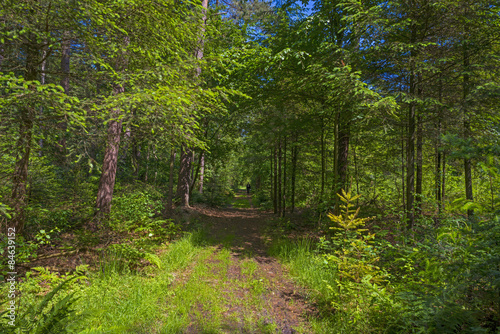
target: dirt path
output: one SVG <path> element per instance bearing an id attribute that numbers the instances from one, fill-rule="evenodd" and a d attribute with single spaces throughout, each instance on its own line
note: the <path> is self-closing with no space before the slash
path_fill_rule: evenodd
<path id="1" fill-rule="evenodd" d="M 218 209 L 198 207 L 194 208 L 203 223 L 208 235 L 207 239 L 210 245 L 216 247 L 217 251 L 205 261 L 208 267 L 217 265 L 216 271 L 221 271 L 220 260 L 217 254 L 223 252 L 229 252 L 227 265 L 224 269 L 225 277 L 219 275 L 217 280 L 225 283 L 214 285 L 214 292 L 226 296 L 227 300 L 227 307 L 222 320 L 227 322 L 224 333 L 310 333 L 306 318 L 308 314 L 312 314 L 313 310 L 311 306 L 307 304 L 304 291 L 298 287 L 287 277 L 285 268 L 274 258 L 267 255 L 266 250 L 270 240 L 266 235 L 270 220 L 274 217 L 271 213 L 262 212 L 257 209 L 251 207 L 251 196 L 247 196 L 244 192 L 239 192 L 232 205 L 224 209 Z M 194 319 L 188 331 L 190 333 L 205 332 L 198 320 Z M 259 326 L 248 326 L 249 317 L 259 322 Z M 245 302 L 249 298 L 254 300 Z"/>

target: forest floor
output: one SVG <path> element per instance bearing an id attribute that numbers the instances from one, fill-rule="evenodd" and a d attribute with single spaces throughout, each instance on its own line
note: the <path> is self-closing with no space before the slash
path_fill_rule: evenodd
<path id="1" fill-rule="evenodd" d="M 267 249 L 271 241 L 270 234 L 272 228 L 271 223 L 275 217 L 272 213 L 262 211 L 252 207 L 251 196 L 240 190 L 229 207 L 219 209 L 204 207 L 193 207 L 194 214 L 199 218 L 195 220 L 201 223 L 206 234 L 204 238 L 213 251 L 199 264 L 206 267 L 204 271 L 205 275 L 193 275 L 197 268 L 187 268 L 185 273 L 180 275 L 184 278 L 176 284 L 176 290 L 186 288 L 191 280 L 196 280 L 198 285 L 207 284 L 214 295 L 221 297 L 222 306 L 219 310 L 223 312 L 217 319 L 218 329 L 225 333 L 309 333 L 311 330 L 306 319 L 316 313 L 314 306 L 307 302 L 307 291 L 295 284 L 287 274 L 287 269 L 273 257 L 267 255 Z M 193 314 L 192 321 L 186 333 L 199 333 L 212 332 L 203 327 L 207 324 L 207 317 L 211 318 L 210 311 L 213 307 L 205 308 L 201 305 L 192 305 L 202 311 Z M 205 287 L 199 287 L 202 291 Z"/>
<path id="2" fill-rule="evenodd" d="M 287 222 L 293 221 L 294 231 L 290 230 L 285 234 L 282 226 L 284 221 L 277 218 L 274 214 L 253 207 L 251 195 L 247 195 L 245 190 L 239 190 L 229 206 L 222 208 L 213 208 L 198 204 L 186 210 L 178 210 L 174 218 L 189 233 L 177 240 L 167 242 L 159 248 L 157 254 L 163 263 L 161 268 L 150 265 L 143 259 L 138 274 L 110 273 L 114 283 L 110 283 L 108 276 L 99 277 L 99 271 L 92 275 L 91 283 L 85 289 L 82 307 L 90 314 L 84 325 L 87 329 L 86 333 L 94 333 L 98 329 L 109 328 L 109 333 L 263 333 L 312 333 L 315 319 L 322 319 L 318 308 L 308 297 L 312 293 L 294 282 L 286 267 L 267 253 L 273 242 L 284 237 L 293 238 L 306 233 L 305 220 L 300 214 L 289 215 Z M 99 268 L 103 250 L 111 243 L 124 242 L 123 236 L 117 235 L 106 242 L 81 250 L 72 251 L 63 256 L 60 245 L 45 246 L 39 258 L 20 268 L 23 272 L 42 267 L 60 275 L 74 271 L 79 264 L 90 264 L 90 271 Z M 42 273 L 35 274 L 35 283 L 26 282 L 26 289 L 39 295 L 47 294 L 51 285 Z M 59 242 L 76 244 L 75 235 Z M 54 279 L 56 274 L 51 274 L 49 279 Z"/>

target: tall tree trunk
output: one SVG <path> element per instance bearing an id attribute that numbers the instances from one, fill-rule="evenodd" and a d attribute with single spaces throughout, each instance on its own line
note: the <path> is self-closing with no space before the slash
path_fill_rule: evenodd
<path id="1" fill-rule="evenodd" d="M 286 194 L 287 186 L 286 188 L 287 182 L 286 183 L 287 175 L 287 139 L 285 135 L 284 142 L 284 155 L 283 162 L 284 160 L 283 173 L 283 196 L 282 203 L 283 201 L 282 207 L 282 211 L 281 216 L 285 218 L 286 208 Z"/>
<path id="2" fill-rule="evenodd" d="M 416 157 L 416 191 L 415 189 L 416 197 L 416 205 L 415 207 L 417 215 L 421 215 L 422 211 L 422 193 L 423 171 L 423 166 L 422 168 L 423 160 L 423 138 L 422 117 L 418 115 L 417 122 L 417 134 Z"/>
<path id="3" fill-rule="evenodd" d="M 340 191 L 339 182 L 339 148 L 340 142 L 339 135 L 340 111 L 338 110 L 335 115 L 334 134 L 334 162 L 333 171 L 334 169 L 333 178 L 333 189 L 337 195 Z M 334 204 L 334 213 L 338 216 L 340 209 L 340 202 L 338 196 L 335 196 L 333 200 Z"/>
<path id="4" fill-rule="evenodd" d="M 132 162 L 133 172 L 134 178 L 139 179 L 139 166 L 140 150 L 138 146 L 137 141 L 134 135 L 132 135 Z"/>
<path id="5" fill-rule="evenodd" d="M 323 200 L 324 196 L 325 184 L 326 162 L 325 153 L 325 129 L 324 122 L 322 119 L 321 128 L 321 135 L 320 139 L 321 149 L 321 185 L 320 200 Z"/>
<path id="6" fill-rule="evenodd" d="M 471 128 L 469 115 L 468 108 L 468 104 L 467 99 L 470 91 L 469 82 L 470 78 L 469 73 L 469 56 L 466 43 L 464 41 L 463 62 L 463 70 L 465 71 L 463 77 L 463 101 L 462 103 L 463 107 L 464 129 L 463 133 L 465 141 L 471 137 Z M 472 170 L 471 159 L 467 156 L 464 160 L 464 168 L 465 184 L 466 200 L 472 202 L 473 200 Z M 468 209 L 467 212 L 468 217 L 471 217 L 474 213 L 474 209 Z"/>
<path id="7" fill-rule="evenodd" d="M 150 148 L 149 144 L 147 144 L 146 155 L 146 168 L 145 172 L 144 181 L 146 184 L 148 181 L 149 166 L 150 154 Z"/>
<path id="8" fill-rule="evenodd" d="M 168 187 L 167 208 L 167 212 L 171 211 L 173 207 L 173 187 L 174 169 L 174 165 L 176 154 L 175 148 L 172 148 L 170 157 L 169 172 L 169 183 Z"/>
<path id="9" fill-rule="evenodd" d="M 206 152 L 202 151 L 200 157 L 200 170 L 199 189 L 199 193 L 202 194 L 203 192 L 204 173 L 205 171 L 205 153 Z"/>
<path id="10" fill-rule="evenodd" d="M 115 108 L 110 113 L 111 119 L 108 123 L 108 129 L 107 146 L 105 152 L 101 175 L 96 202 L 96 212 L 95 217 L 98 218 L 91 223 L 90 228 L 95 230 L 101 226 L 95 224 L 100 224 L 100 220 L 110 213 L 116 175 L 118 162 L 119 145 L 120 145 L 122 126 L 122 121 L 118 120 L 121 113 L 121 109 Z M 124 71 L 127 67 L 126 55 L 122 54 L 117 60 L 115 67 L 115 71 Z M 125 90 L 123 84 L 115 83 L 113 87 L 113 95 L 123 94 Z M 128 36 L 124 36 L 124 45 L 128 46 L 130 40 Z"/>
<path id="11" fill-rule="evenodd" d="M 408 124 L 407 153 L 406 159 L 407 157 L 406 194 L 406 209 L 408 221 L 408 227 L 409 229 L 413 228 L 414 224 L 414 194 L 415 178 L 414 180 L 415 172 L 415 107 L 412 101 L 409 106 L 408 115 Z"/>
<path id="12" fill-rule="evenodd" d="M 402 194 L 402 198 L 403 210 L 406 210 L 406 198 L 405 173 L 405 154 L 404 156 L 405 150 L 405 132 L 406 126 L 402 126 L 401 129 L 401 178 Z"/>
<path id="13" fill-rule="evenodd" d="M 350 135 L 350 123 L 349 116 L 347 115 L 344 117 L 340 118 L 341 123 L 339 125 L 339 129 L 338 134 L 339 138 L 338 153 L 337 163 L 338 167 L 338 173 L 337 171 L 338 179 L 338 193 L 341 193 L 341 189 L 347 190 L 347 182 L 348 162 L 348 158 Z"/>
<path id="14" fill-rule="evenodd" d="M 442 207 L 441 174 L 442 155 L 441 152 L 441 136 L 442 114 L 443 114 L 441 105 L 438 109 L 438 116 L 436 128 L 435 153 L 436 158 L 435 171 L 435 192 L 436 200 L 438 208 L 438 215 L 440 216 L 442 212 Z M 438 98 L 440 104 L 442 104 L 442 82 L 440 77 L 439 83 Z"/>
<path id="15" fill-rule="evenodd" d="M 359 180 L 358 163 L 357 159 L 358 160 L 356 152 L 356 148 L 359 141 L 359 136 L 356 136 L 356 140 L 354 145 L 353 146 L 353 152 L 354 168 L 356 183 L 356 194 L 359 194 Z M 356 204 L 359 208 L 359 199 L 357 199 L 357 204 Z"/>
<path id="16" fill-rule="evenodd" d="M 100 181 L 97 195 L 96 206 L 98 219 L 102 218 L 110 213 L 116 175 L 118 158 L 119 146 L 121 138 L 122 122 L 117 120 L 121 112 L 119 109 L 114 109 L 111 114 L 112 119 L 108 123 L 108 129 L 107 146 L 105 152 Z M 124 87 L 116 84 L 112 92 L 116 95 L 120 94 L 124 92 Z M 90 226 L 94 229 L 98 226 Z"/>
<path id="17" fill-rule="evenodd" d="M 42 60 L 41 66 L 40 73 L 41 71 L 40 79 L 40 83 L 45 86 L 46 80 L 46 73 L 45 68 L 46 70 L 46 63 L 47 51 L 44 47 L 43 53 L 42 51 L 42 56 L 43 62 Z M 39 140 L 39 151 L 38 156 L 42 158 L 43 152 L 43 135 Z M 40 107 L 40 113 L 42 116 L 43 112 L 43 107 L 44 106 Z"/>
<path id="18" fill-rule="evenodd" d="M 416 109 L 415 102 L 411 101 L 408 107 L 408 115 L 407 152 L 407 162 L 406 195 L 406 210 L 408 221 L 408 228 L 412 229 L 414 225 L 414 202 L 415 180 L 415 144 L 416 122 Z M 410 56 L 409 93 L 409 96 L 412 100 L 415 96 L 417 86 L 416 81 L 414 51 L 410 51 Z M 411 46 L 416 42 L 416 28 L 414 23 L 411 28 Z"/>
<path id="19" fill-rule="evenodd" d="M 35 110 L 28 104 L 20 109 L 19 137 L 16 144 L 17 154 L 12 181 L 11 206 L 13 210 L 13 214 L 10 226 L 13 227 L 18 235 L 22 235 L 24 230 L 25 214 L 25 206 L 27 202 L 27 192 L 28 170 L 32 141 L 35 112 Z M 35 36 L 31 36 L 30 41 L 24 45 L 26 54 L 26 58 L 25 79 L 29 81 L 33 81 L 37 79 L 38 72 L 37 65 L 39 56 Z"/>
<path id="20" fill-rule="evenodd" d="M 273 204 L 274 214 L 278 214 L 278 158 L 277 147 L 277 143 L 275 143 L 274 152 L 274 191 Z"/>
<path id="21" fill-rule="evenodd" d="M 275 194 L 274 187 L 275 184 L 274 179 L 274 154 L 274 152 L 275 148 L 273 147 L 271 148 L 270 163 L 270 197 L 271 201 L 273 204 L 273 209 L 276 214 Z"/>
<path id="22" fill-rule="evenodd" d="M 69 95 L 70 83 L 70 53 L 71 41 L 69 32 L 64 32 L 61 47 L 61 54 L 62 52 L 61 62 L 60 66 L 62 75 L 61 76 L 60 84 L 63 88 L 66 95 Z M 67 125 L 65 121 L 58 123 L 58 127 L 60 128 L 62 135 L 58 142 L 59 147 L 60 151 L 60 155 L 61 163 L 65 165 L 66 159 L 66 131 Z"/>
<path id="23" fill-rule="evenodd" d="M 187 148 L 183 149 L 181 156 L 179 175 L 179 182 L 177 190 L 177 195 L 180 199 L 180 205 L 183 207 L 189 207 L 190 183 L 190 177 L 192 165 L 192 154 L 191 150 Z M 208 4 L 208 0 L 202 0 L 202 22 L 201 22 L 199 35 L 198 44 L 195 51 L 195 56 L 197 60 L 202 60 L 204 56 L 204 35 L 206 28 L 206 24 Z M 196 77 L 200 77 L 201 73 L 201 68 L 199 65 L 196 69 Z"/>
<path id="24" fill-rule="evenodd" d="M 298 156 L 298 149 L 297 142 L 298 140 L 296 135 L 295 143 L 292 147 L 292 165 L 291 186 L 291 213 L 293 213 L 295 208 L 295 197 L 296 177 L 296 171 Z"/>
<path id="25" fill-rule="evenodd" d="M 446 187 L 446 156 L 445 152 L 443 152 L 442 157 L 442 183 L 441 181 L 442 189 L 441 199 L 442 201 L 442 208 L 444 211 L 445 207 L 445 201 L 446 191 L 445 193 Z"/>
<path id="26" fill-rule="evenodd" d="M 281 214 L 282 206 L 282 148 L 281 135 L 279 135 L 278 144 L 278 183 L 277 187 L 278 189 L 277 200 L 278 208 L 277 212 L 279 216 Z"/>
<path id="27" fill-rule="evenodd" d="M 190 189 L 190 198 L 192 194 L 192 192 L 194 188 L 200 172 L 202 160 L 203 154 L 201 151 L 198 157 L 198 163 L 196 167 L 196 169 L 192 178 L 192 181 Z M 195 157 L 193 153 L 193 161 Z"/>
<path id="28" fill-rule="evenodd" d="M 189 207 L 189 192 L 191 180 L 190 181 L 191 163 L 192 153 L 190 149 L 183 147 L 181 149 L 180 164 L 179 177 L 177 189 L 177 196 L 180 201 L 179 203 L 181 207 Z"/>

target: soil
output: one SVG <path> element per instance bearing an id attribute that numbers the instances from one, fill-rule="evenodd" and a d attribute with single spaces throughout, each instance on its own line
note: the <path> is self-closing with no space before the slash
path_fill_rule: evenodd
<path id="1" fill-rule="evenodd" d="M 277 328 L 277 333 L 298 333 L 297 328 L 301 328 L 300 332 L 310 333 L 307 323 L 307 318 L 317 313 L 315 307 L 306 300 L 306 291 L 291 280 L 287 274 L 287 269 L 273 257 L 267 255 L 268 246 L 271 240 L 268 236 L 272 226 L 271 222 L 277 218 L 270 212 L 264 212 L 256 208 L 235 208 L 231 206 L 224 208 L 212 208 L 197 206 L 191 208 L 190 217 L 197 217 L 195 221 L 202 221 L 205 229 L 208 233 L 208 240 L 221 249 L 225 247 L 231 249 L 231 263 L 227 275 L 231 278 L 241 278 L 239 261 L 251 259 L 257 263 L 258 267 L 257 276 L 262 277 L 267 282 L 265 291 L 262 297 L 266 302 L 266 308 L 259 313 L 265 323 L 274 324 Z M 240 198 L 246 196 L 251 206 L 251 196 L 241 191 L 236 195 Z M 246 291 L 232 291 L 230 293 L 237 294 L 239 298 L 245 298 Z M 231 308 L 233 312 L 238 312 L 237 307 Z"/>
<path id="2" fill-rule="evenodd" d="M 219 249 L 229 248 L 231 252 L 231 263 L 228 268 L 227 275 L 229 280 L 243 280 L 240 263 L 250 259 L 257 264 L 258 269 L 255 275 L 262 278 L 266 283 L 262 298 L 265 309 L 251 310 L 263 324 L 274 324 L 277 333 L 310 333 L 307 317 L 318 315 L 315 307 L 306 300 L 307 292 L 292 281 L 287 274 L 287 269 L 275 259 L 266 253 L 271 239 L 269 235 L 273 228 L 273 223 L 276 219 L 276 215 L 252 207 L 251 195 L 247 195 L 245 191 L 241 191 L 237 193 L 238 203 L 248 200 L 249 208 L 236 208 L 231 205 L 225 208 L 211 208 L 204 206 L 194 206 L 186 211 L 179 212 L 177 217 L 184 221 L 184 227 L 191 228 L 195 225 L 201 225 L 208 234 L 207 238 L 210 244 Z M 35 260 L 19 268 L 22 274 L 34 267 L 44 267 L 56 272 L 63 274 L 74 271 L 77 266 L 83 263 L 89 264 L 92 268 L 99 264 L 100 253 L 95 250 L 104 248 L 110 243 L 118 242 L 119 236 L 115 236 L 106 242 L 84 250 L 75 251 L 71 254 L 60 256 L 64 252 L 52 246 L 38 251 L 44 259 Z M 236 286 L 228 286 L 223 293 L 234 297 L 228 298 L 228 302 L 235 297 L 239 299 L 245 299 L 249 291 L 244 291 Z M 235 319 L 234 315 L 244 317 L 249 310 L 237 305 L 228 305 L 228 318 Z M 227 333 L 240 333 L 247 332 L 238 324 L 228 324 L 228 328 L 233 328 Z M 74 243 L 75 235 L 62 235 L 62 242 L 68 244 Z M 193 327 L 187 329 L 186 333 L 199 333 L 199 328 Z M 290 217 L 291 220 L 300 222 L 302 219 L 298 215 Z M 300 229 L 294 233 L 304 233 Z M 293 226 L 301 226 L 298 222 Z M 177 284 L 183 284 L 181 279 Z M 189 269 L 185 274 L 189 275 Z"/>

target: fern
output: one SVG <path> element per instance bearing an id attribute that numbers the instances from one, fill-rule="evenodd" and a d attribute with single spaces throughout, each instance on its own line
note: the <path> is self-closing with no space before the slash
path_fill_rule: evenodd
<path id="1" fill-rule="evenodd" d="M 16 327 L 7 326 L 3 322 L 0 333 L 15 333 L 24 332 L 32 334 L 63 333 L 67 333 L 67 327 L 69 323 L 79 320 L 83 317 L 83 314 L 77 315 L 73 307 L 78 300 L 74 295 L 76 293 L 70 293 L 49 308 L 50 303 L 53 302 L 55 297 L 66 285 L 75 280 L 85 278 L 85 276 L 74 276 L 62 282 L 42 299 L 38 305 L 29 305 L 25 312 L 19 314 L 16 319 Z M 5 320 L 6 316 L 4 311 L 0 316 Z"/>

